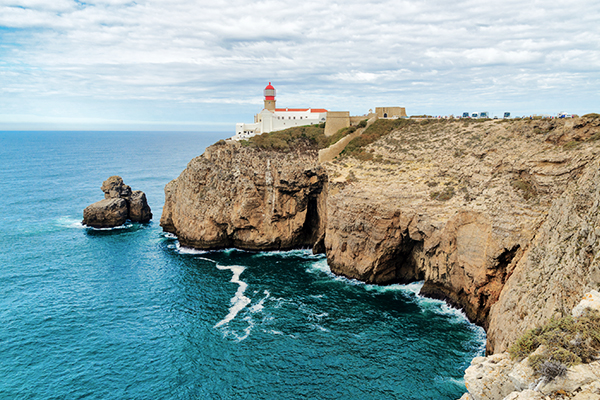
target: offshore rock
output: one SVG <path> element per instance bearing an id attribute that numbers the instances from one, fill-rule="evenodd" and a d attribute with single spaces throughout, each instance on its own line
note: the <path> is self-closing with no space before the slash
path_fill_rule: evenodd
<path id="1" fill-rule="evenodd" d="M 144 192 L 137 190 L 132 192 L 129 203 L 129 219 L 134 222 L 146 223 L 150 221 L 152 217 L 151 210 L 149 206 Z"/>
<path id="2" fill-rule="evenodd" d="M 112 198 L 108 199 L 104 199 L 92 204 L 84 209 L 82 224 L 96 228 L 106 228 L 119 226 L 124 224 L 128 217 L 128 211 L 127 202 L 125 199 L 117 198 Z"/>
<path id="3" fill-rule="evenodd" d="M 132 192 L 130 186 L 124 184 L 122 178 L 118 176 L 112 176 L 103 182 L 101 189 L 104 193 L 105 199 L 92 204 L 84 209 L 82 224 L 96 228 L 106 228 L 119 226 L 124 224 L 128 219 L 134 222 L 140 222 L 144 223 L 151 220 L 152 214 L 145 195 L 142 191 L 136 191 Z"/>
<path id="4" fill-rule="evenodd" d="M 165 204 L 160 223 L 164 230 L 175 234 L 182 245 L 202 249 L 213 249 L 233 247 L 249 250 L 279 250 L 312 247 L 323 233 L 325 224 L 324 194 L 327 183 L 326 171 L 318 164 L 316 150 L 307 149 L 285 153 L 274 151 L 259 150 L 241 146 L 238 142 L 229 143 L 221 142 L 207 148 L 203 155 L 192 160 L 178 178 L 168 183 L 165 188 Z"/>
<path id="5" fill-rule="evenodd" d="M 122 198 L 128 200 L 132 193 L 131 187 L 124 184 L 123 179 L 119 176 L 112 176 L 105 180 L 102 185 L 101 188 L 105 195 L 105 199 Z"/>

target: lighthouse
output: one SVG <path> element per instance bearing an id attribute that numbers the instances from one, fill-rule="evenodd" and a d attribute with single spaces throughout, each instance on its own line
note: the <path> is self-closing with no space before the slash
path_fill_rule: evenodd
<path id="1" fill-rule="evenodd" d="M 254 116 L 254 123 L 250 124 L 246 123 L 236 123 L 236 134 L 230 139 L 237 140 L 243 140 L 259 134 L 277 131 L 297 126 L 304 126 L 325 123 L 327 115 L 327 110 L 320 108 L 276 108 L 276 91 L 270 81 L 264 90 L 264 106 L 263 110 Z"/>
<path id="2" fill-rule="evenodd" d="M 275 98 L 276 92 L 275 88 L 271 85 L 270 81 L 269 84 L 265 87 L 264 92 L 264 109 L 270 110 L 273 111 L 276 109 L 276 105 L 275 107 L 276 102 Z"/>

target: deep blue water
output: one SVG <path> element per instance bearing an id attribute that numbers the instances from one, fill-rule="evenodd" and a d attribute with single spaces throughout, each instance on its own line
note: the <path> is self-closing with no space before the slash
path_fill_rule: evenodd
<path id="1" fill-rule="evenodd" d="M 485 337 L 481 329 L 469 324 L 461 314 L 442 303 L 417 296 L 419 284 L 376 287 L 332 276 L 323 257 L 305 251 L 252 253 L 235 250 L 201 252 L 180 249 L 175 238 L 163 234 L 158 224 L 164 199 L 163 186 L 182 171 L 190 159 L 202 153 L 206 146 L 227 135 L 192 133 L 0 132 L 0 340 L 0 399 L 457 399 L 465 390 L 462 376 L 472 357 L 482 354 Z M 101 182 L 111 175 L 121 175 L 128 186 L 146 193 L 155 218 L 147 225 L 131 224 L 122 229 L 94 230 L 81 227 L 82 209 L 103 197 Z"/>

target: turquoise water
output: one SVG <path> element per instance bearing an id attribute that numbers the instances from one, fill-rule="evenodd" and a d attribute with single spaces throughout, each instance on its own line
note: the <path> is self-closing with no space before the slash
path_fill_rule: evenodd
<path id="1" fill-rule="evenodd" d="M 462 314 L 438 301 L 418 297 L 419 284 L 378 287 L 332 276 L 323 257 L 302 249 L 288 252 L 253 253 L 234 250 L 203 252 L 180 248 L 175 237 L 163 233 L 158 224 L 164 199 L 163 186 L 183 170 L 188 161 L 224 135 L 184 133 L 0 132 L 0 241 L 2 248 L 0 255 L 0 399 L 457 399 L 464 391 L 463 374 L 471 359 L 483 351 L 485 333 L 467 322 Z M 114 174 L 123 176 L 125 183 L 146 193 L 155 218 L 148 225 L 130 224 L 121 229 L 95 230 L 80 226 L 84 206 L 101 199 L 101 181 Z"/>

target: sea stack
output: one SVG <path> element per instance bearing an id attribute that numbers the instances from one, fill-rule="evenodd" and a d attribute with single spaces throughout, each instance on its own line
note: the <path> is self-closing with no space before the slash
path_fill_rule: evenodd
<path id="1" fill-rule="evenodd" d="M 84 209 L 82 224 L 96 228 L 108 228 L 123 225 L 127 220 L 144 223 L 150 221 L 152 217 L 151 210 L 147 202 L 144 192 L 138 190 L 132 191 L 130 186 L 124 184 L 123 179 L 119 176 L 112 176 L 103 182 L 101 189 L 105 195 L 104 199 L 90 205 Z"/>

